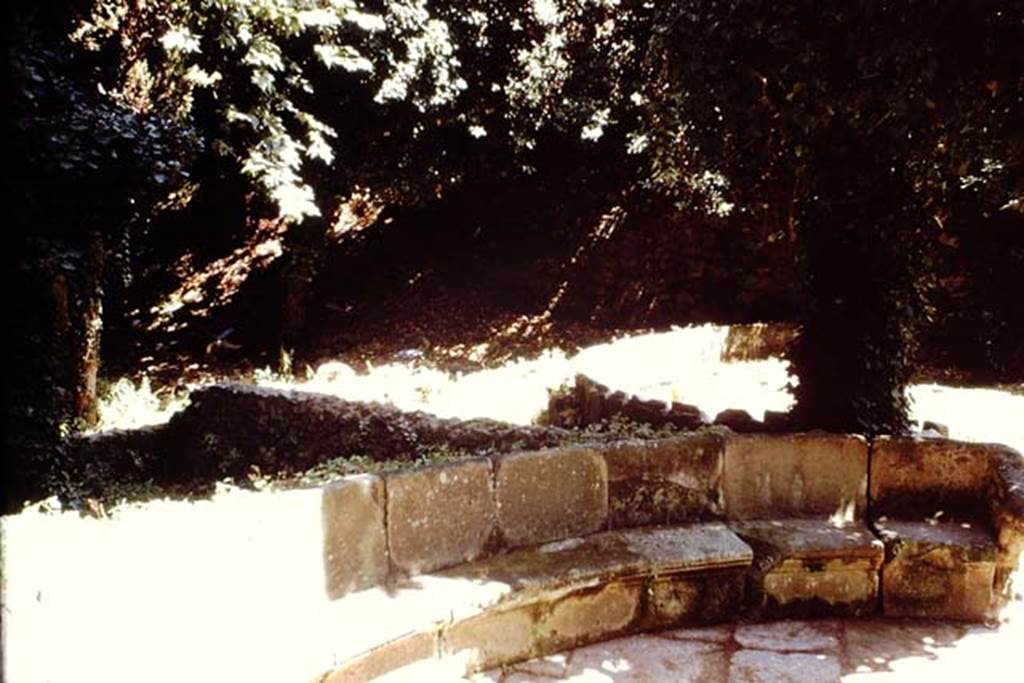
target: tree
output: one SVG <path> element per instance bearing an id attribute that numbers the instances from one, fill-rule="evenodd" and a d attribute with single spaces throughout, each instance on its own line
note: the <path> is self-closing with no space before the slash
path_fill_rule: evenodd
<path id="1" fill-rule="evenodd" d="M 955 193 L 969 187 L 994 211 L 1021 212 L 1024 193 L 1024 71 L 1024 8 L 1020 3 L 925 0 L 904 3 L 729 0 L 680 0 L 659 6 L 642 94 L 648 105 L 642 137 L 651 165 L 651 185 L 692 205 L 757 221 L 779 211 L 802 246 L 806 305 L 801 333 L 790 356 L 798 377 L 796 415 L 804 426 L 875 433 L 907 428 L 906 386 L 911 374 L 919 327 L 927 315 L 928 251 L 948 219 Z"/>

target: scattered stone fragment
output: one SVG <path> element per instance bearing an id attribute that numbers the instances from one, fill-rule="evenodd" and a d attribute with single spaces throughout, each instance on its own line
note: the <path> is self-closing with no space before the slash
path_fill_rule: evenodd
<path id="1" fill-rule="evenodd" d="M 949 427 L 941 423 L 925 420 L 922 425 L 922 431 L 926 432 L 931 432 L 938 436 L 945 438 L 949 438 Z"/>
<path id="2" fill-rule="evenodd" d="M 765 424 L 756 420 L 745 410 L 739 409 L 727 409 L 717 414 L 713 424 L 728 427 L 734 431 L 740 433 L 744 433 L 765 432 Z"/>
<path id="3" fill-rule="evenodd" d="M 612 392 L 608 387 L 578 373 L 573 384 L 550 393 L 548 408 L 543 421 L 548 425 L 567 428 L 581 428 L 605 422 L 617 417 L 658 427 L 668 425 L 683 430 L 692 430 L 707 423 L 706 416 L 695 406 L 673 402 L 667 405 L 664 401 L 645 400 L 619 392 Z"/>

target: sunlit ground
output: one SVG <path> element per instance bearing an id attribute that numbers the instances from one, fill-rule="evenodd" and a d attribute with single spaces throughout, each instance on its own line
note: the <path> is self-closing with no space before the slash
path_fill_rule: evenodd
<path id="1" fill-rule="evenodd" d="M 349 400 L 388 402 L 403 410 L 422 410 L 444 417 L 464 418 L 485 417 L 528 425 L 547 404 L 548 390 L 570 381 L 579 372 L 613 388 L 646 398 L 696 404 L 711 418 L 726 407 L 744 409 L 760 420 L 765 410 L 786 410 L 792 403 L 785 387 L 789 380 L 788 364 L 776 358 L 742 362 L 721 362 L 729 328 L 707 325 L 620 338 L 587 348 L 570 358 L 560 350 L 549 350 L 536 359 L 512 361 L 498 368 L 454 375 L 432 368 L 416 359 L 390 361 L 361 374 L 342 362 L 328 362 L 310 371 L 307 381 L 283 381 L 268 370 L 254 375 L 256 384 L 333 394 Z M 1024 395 L 993 389 L 958 388 L 927 384 L 910 387 L 914 419 L 935 421 L 948 425 L 952 439 L 1004 442 L 1024 452 Z M 103 403 L 101 429 L 126 428 L 163 421 L 184 404 L 181 400 L 164 406 L 148 385 L 123 382 L 116 384 L 109 399 Z"/>
<path id="2" fill-rule="evenodd" d="M 199 503 L 158 501 L 115 508 L 108 519 L 83 518 L 72 512 L 41 512 L 38 506 L 3 519 L 3 577 L 4 679 L 15 682 L 72 681 L 299 681 L 331 665 L 330 654 L 339 644 L 338 630 L 325 621 L 318 498 L 301 491 L 262 493 L 230 489 Z M 416 364 L 393 362 L 359 375 L 340 362 L 322 366 L 296 388 L 337 394 L 348 399 L 388 401 L 400 407 L 456 417 L 484 416 L 527 424 L 547 402 L 547 391 L 580 371 L 609 386 L 647 397 L 697 404 L 710 416 L 725 408 L 744 408 L 759 418 L 765 409 L 782 410 L 788 406 L 786 365 L 778 360 L 737 363 L 719 362 L 727 329 L 706 326 L 627 338 L 592 347 L 569 359 L 559 352 L 481 372 L 452 376 Z M 982 672 L 988 680 L 1012 680 L 1024 639 L 1020 601 L 1012 605 L 1013 618 L 994 632 L 977 626 L 942 640 L 943 625 L 912 631 L 899 624 L 885 625 L 863 649 L 865 671 L 850 670 L 846 680 L 961 681 Z M 952 437 L 1003 442 L 1024 450 L 1024 397 L 1003 391 L 922 385 L 912 388 L 916 417 L 948 424 Z M 167 419 L 168 409 L 149 388 L 122 383 L 104 406 L 104 428 L 135 426 Z M 628 670 L 639 666 L 642 647 L 627 641 L 607 656 L 598 651 L 579 657 L 589 663 L 575 680 L 630 680 Z M 680 641 L 673 657 L 684 658 L 697 646 Z M 278 384 L 268 371 L 256 378 L 263 384 Z M 348 623 L 358 623 L 368 615 L 349 614 Z M 906 649 L 891 644 L 912 640 Z"/>

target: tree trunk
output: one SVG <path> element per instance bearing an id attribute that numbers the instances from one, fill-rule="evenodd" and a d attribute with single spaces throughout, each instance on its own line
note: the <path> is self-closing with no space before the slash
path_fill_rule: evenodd
<path id="1" fill-rule="evenodd" d="M 105 247 L 102 233 L 94 231 L 90 233 L 84 264 L 83 291 L 79 303 L 78 327 L 76 357 L 76 371 L 74 381 L 74 398 L 75 414 L 80 427 L 93 427 L 99 420 L 97 389 L 97 381 L 100 364 L 100 351 L 103 323 L 103 279 L 105 259 Z"/>
<path id="2" fill-rule="evenodd" d="M 288 249 L 288 264 L 285 270 L 281 306 L 281 345 L 282 359 L 288 358 L 287 362 L 282 361 L 281 371 L 287 374 L 297 367 L 296 356 L 301 356 L 304 344 L 309 333 L 307 311 L 310 287 L 319 269 L 326 246 L 326 222 L 319 218 L 307 218 L 304 222 L 293 227 L 289 232 Z"/>
<path id="3" fill-rule="evenodd" d="M 914 202 L 913 189 L 887 157 L 882 142 L 859 139 L 855 131 L 850 131 L 820 147 L 825 158 L 817 160 L 813 202 L 809 200 L 800 215 L 799 236 L 805 268 L 806 304 L 800 332 L 789 354 L 800 383 L 795 389 L 796 417 L 802 427 L 866 433 L 898 433 L 907 430 L 909 405 L 905 392 L 914 368 L 919 328 L 923 318 L 926 272 L 924 221 Z"/>

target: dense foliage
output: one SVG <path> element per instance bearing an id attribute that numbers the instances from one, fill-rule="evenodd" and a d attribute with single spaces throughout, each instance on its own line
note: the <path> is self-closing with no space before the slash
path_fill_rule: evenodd
<path id="1" fill-rule="evenodd" d="M 672 2 L 661 16 L 647 63 L 648 135 L 654 141 L 653 180 L 671 191 L 692 190 L 719 209 L 740 211 L 756 221 L 758 214 L 781 214 L 803 246 L 807 308 L 801 334 L 791 356 L 801 383 L 795 389 L 798 416 L 808 426 L 876 431 L 902 431 L 907 426 L 905 389 L 915 355 L 919 326 L 928 314 L 929 254 L 965 192 L 989 212 L 1020 212 L 1024 185 L 1024 73 L 1024 10 L 1019 3 L 977 2 L 764 2 L 759 0 Z"/>
<path id="2" fill-rule="evenodd" d="M 18 170 L 12 252 L 31 266 L 18 285 L 39 295 L 25 313 L 36 322 L 23 350 L 89 347 L 60 340 L 54 330 L 71 324 L 83 340 L 103 311 L 116 314 L 155 216 L 198 200 L 239 208 L 248 227 L 270 219 L 282 227 L 281 344 L 291 347 L 311 282 L 357 200 L 372 217 L 381 206 L 484 205 L 501 190 L 510 208 L 539 191 L 555 211 L 569 207 L 594 224 L 594 241 L 605 239 L 635 216 L 662 215 L 732 237 L 760 225 L 759 240 L 797 244 L 801 259 L 791 281 L 803 292 L 802 333 L 790 356 L 800 380 L 794 391 L 804 426 L 896 432 L 906 427 L 906 386 L 928 306 L 936 246 L 971 240 L 977 223 L 996 224 L 1012 241 L 1024 200 L 1024 10 L 1020 3 L 993 0 L 884 2 L 783 0 L 540 0 L 519 4 L 490 0 L 65 0 L 19 8 L 12 20 L 13 138 Z M 205 230 L 238 241 L 237 226 L 207 219 L 209 226 L 166 231 L 160 239 L 180 242 L 173 252 L 152 248 L 150 270 L 172 271 Z M 63 313 L 49 291 L 66 279 L 72 305 Z M 78 380 L 54 366 L 40 371 L 61 387 Z M 982 310 L 977 321 L 995 326 L 1006 312 Z M 674 248 L 684 233 L 669 228 L 659 247 Z M 1018 256 L 1000 254 L 1001 272 L 1012 273 Z"/>

